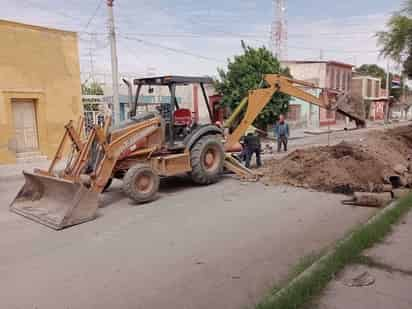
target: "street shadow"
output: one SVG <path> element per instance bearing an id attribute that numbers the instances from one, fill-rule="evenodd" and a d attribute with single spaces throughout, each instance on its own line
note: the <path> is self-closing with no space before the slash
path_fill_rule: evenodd
<path id="1" fill-rule="evenodd" d="M 175 193 L 181 191 L 198 186 L 198 185 L 193 182 L 189 176 L 185 175 L 178 175 L 180 176 L 165 177 L 161 179 L 160 184 L 159 192 L 162 193 Z"/>
<path id="2" fill-rule="evenodd" d="M 118 180 L 114 180 L 111 186 L 104 192 L 99 196 L 99 208 L 105 208 L 114 204 L 122 200 L 127 198 L 122 190 L 122 181 Z"/>
<path id="3" fill-rule="evenodd" d="M 189 176 L 183 175 L 179 176 L 166 177 L 160 179 L 159 194 L 167 194 L 176 193 L 191 188 L 198 186 L 191 180 Z M 115 204 L 121 200 L 128 199 L 124 193 L 122 189 L 122 180 L 115 180 L 108 190 L 101 194 L 99 198 L 99 208 L 105 208 Z M 147 203 L 136 204 L 132 203 L 130 204 L 137 205 L 144 205 Z"/>
<path id="4" fill-rule="evenodd" d="M 160 180 L 159 194 L 158 198 L 162 198 L 163 195 L 171 194 L 181 192 L 199 187 L 205 187 L 205 186 L 194 183 L 191 178 L 187 175 L 177 175 L 179 176 L 162 177 Z M 122 180 L 115 180 L 108 190 L 100 195 L 99 200 L 99 208 L 105 208 L 115 204 L 123 200 L 128 199 L 124 193 L 122 189 Z M 207 186 L 210 186 L 216 185 L 220 182 L 232 177 L 234 176 L 229 174 L 225 174 L 221 176 L 221 179 L 215 184 L 211 184 Z M 130 204 L 135 205 L 142 206 L 148 203 L 136 204 L 130 201 Z"/>

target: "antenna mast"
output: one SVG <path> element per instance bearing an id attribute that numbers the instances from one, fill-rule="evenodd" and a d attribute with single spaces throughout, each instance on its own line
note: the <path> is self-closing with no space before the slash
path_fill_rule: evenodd
<path id="1" fill-rule="evenodd" d="M 287 40 L 288 34 L 287 30 L 286 9 L 286 0 L 273 0 L 274 20 L 273 18 L 271 33 L 271 49 L 274 56 L 278 58 L 279 61 L 287 60 Z"/>

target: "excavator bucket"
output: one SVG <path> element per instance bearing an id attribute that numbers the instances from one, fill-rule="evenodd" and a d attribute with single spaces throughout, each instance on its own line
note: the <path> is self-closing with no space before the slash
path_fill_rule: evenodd
<path id="1" fill-rule="evenodd" d="M 337 96 L 337 100 L 335 103 L 335 107 L 337 111 L 355 121 L 357 128 L 362 128 L 366 126 L 366 114 L 364 104 L 362 99 L 353 97 L 347 93 Z"/>
<path id="2" fill-rule="evenodd" d="M 82 184 L 50 176 L 46 176 L 34 173 L 23 172 L 25 179 L 25 183 L 10 206 L 10 210 L 23 216 L 57 230 L 91 220 L 95 218 L 98 205 L 98 193 L 92 191 Z"/>

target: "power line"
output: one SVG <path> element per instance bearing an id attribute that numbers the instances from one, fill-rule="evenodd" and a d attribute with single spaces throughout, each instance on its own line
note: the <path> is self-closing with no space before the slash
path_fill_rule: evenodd
<path id="1" fill-rule="evenodd" d="M 79 22 L 79 18 L 77 17 L 72 16 L 63 12 L 50 10 L 51 9 L 47 8 L 44 6 L 39 5 L 39 3 L 31 1 L 32 0 L 20 0 L 33 7 L 49 13 L 51 12 L 55 14 L 59 15 L 66 18 L 67 19 L 76 20 L 74 21 Z"/>
<path id="2" fill-rule="evenodd" d="M 185 18 L 182 20 L 186 23 L 184 24 L 195 25 L 205 25 L 205 24 L 198 20 L 194 20 L 190 18 Z M 218 33 L 230 35 L 234 35 L 236 36 L 237 34 L 226 30 L 218 29 L 216 27 L 212 27 L 216 29 Z M 154 9 L 156 9 L 162 11 L 167 15 L 170 15 L 170 10 L 167 8 L 162 7 L 158 7 Z M 217 26 L 214 24 L 206 24 L 207 27 L 208 26 Z M 132 24 L 128 23 L 128 19 L 125 19 L 127 24 L 131 25 Z M 152 7 L 153 9 L 153 6 Z"/>
<path id="3" fill-rule="evenodd" d="M 330 52 L 334 53 L 351 54 L 366 54 L 377 53 L 380 51 L 376 50 L 350 50 L 332 49 L 326 49 L 322 48 L 322 51 Z M 319 48 L 306 47 L 298 46 L 290 46 L 289 44 L 289 47 L 296 49 L 308 50 L 312 50 L 319 51 Z"/>
<path id="4" fill-rule="evenodd" d="M 224 60 L 206 56 L 190 52 L 190 51 L 185 50 L 159 44 L 151 42 L 138 38 L 126 36 L 119 34 L 120 37 L 127 40 L 132 40 L 140 43 L 146 45 L 150 46 L 155 47 L 173 52 L 182 54 L 194 57 L 199 59 L 211 61 L 219 63 L 224 63 Z"/>
<path id="5" fill-rule="evenodd" d="M 226 38 L 230 37 L 237 38 L 260 38 L 262 39 L 267 38 L 268 35 L 264 34 L 254 33 L 235 33 L 225 34 L 221 32 L 210 32 L 206 33 L 196 32 L 175 32 L 171 33 L 167 32 L 123 32 L 124 35 L 152 37 L 165 37 L 188 38 L 196 38 L 213 37 L 220 36 L 220 38 Z M 373 35 L 376 33 L 366 32 L 335 33 L 332 32 L 328 33 L 289 33 L 288 36 L 295 37 L 330 36 L 338 38 L 346 37 L 351 38 L 360 34 Z M 106 33 L 99 32 L 95 32 L 94 34 L 101 35 L 106 35 Z M 118 26 L 117 30 L 121 30 Z M 83 32 L 87 34 L 89 32 Z"/>
<path id="6" fill-rule="evenodd" d="M 96 8 L 86 24 L 83 30 L 86 31 L 89 26 L 96 16 L 102 5 L 104 1 L 105 0 L 99 0 L 98 4 Z"/>

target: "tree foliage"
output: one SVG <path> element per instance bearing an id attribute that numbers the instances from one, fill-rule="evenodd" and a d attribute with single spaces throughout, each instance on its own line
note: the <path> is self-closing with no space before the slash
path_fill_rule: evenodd
<path id="1" fill-rule="evenodd" d="M 102 88 L 99 83 L 95 82 L 90 82 L 92 83 L 83 83 L 82 86 L 82 95 L 103 95 L 104 93 Z"/>
<path id="2" fill-rule="evenodd" d="M 386 89 L 386 85 L 387 73 L 384 69 L 375 64 L 364 64 L 359 67 L 355 69 L 355 72 L 360 74 L 363 75 L 368 75 L 377 78 L 381 79 L 381 87 L 382 89 Z M 400 88 L 394 88 L 390 87 L 390 95 L 394 97 L 395 99 L 399 99 L 401 97 L 402 93 L 402 89 L 404 86 L 404 82 L 402 79 Z M 389 75 L 389 82 L 392 83 L 393 75 L 391 72 Z"/>
<path id="3" fill-rule="evenodd" d="M 393 14 L 387 23 L 388 31 L 377 32 L 378 39 L 378 43 L 382 46 L 381 50 L 381 54 L 386 57 L 389 57 L 399 63 L 403 63 L 405 73 L 410 77 L 412 77 L 412 0 L 407 0 L 401 10 Z"/>
<path id="4" fill-rule="evenodd" d="M 88 83 L 86 82 L 81 85 L 82 95 L 92 95 L 90 96 L 97 95 L 103 95 L 104 93 L 103 89 L 102 88 L 99 83 L 95 82 Z M 93 111 L 98 110 L 100 101 L 98 99 L 91 97 L 87 98 L 83 97 L 82 102 L 83 100 L 83 104 L 84 110 L 91 111 Z"/>
<path id="5" fill-rule="evenodd" d="M 243 54 L 235 56 L 233 60 L 228 59 L 228 64 L 226 70 L 219 68 L 218 73 L 219 78 L 215 82 L 215 86 L 218 92 L 223 96 L 222 100 L 222 104 L 231 108 L 232 110 L 237 107 L 241 100 L 248 95 L 248 91 L 254 89 L 258 88 L 262 81 L 263 75 L 268 74 L 277 74 L 281 73 L 290 76 L 288 69 L 282 69 L 278 60 L 273 56 L 271 52 L 264 47 L 258 48 L 254 48 L 247 46 L 242 41 Z M 290 97 L 284 94 L 277 93 L 257 118 L 254 124 L 258 127 L 265 129 L 268 124 L 273 124 L 278 116 L 283 113 L 287 112 Z"/>
<path id="6" fill-rule="evenodd" d="M 379 66 L 375 64 L 363 64 L 355 69 L 355 72 L 362 75 L 368 75 L 377 78 L 381 79 L 382 83 L 381 84 L 381 88 L 385 89 L 386 87 L 386 71 L 382 68 Z"/>

